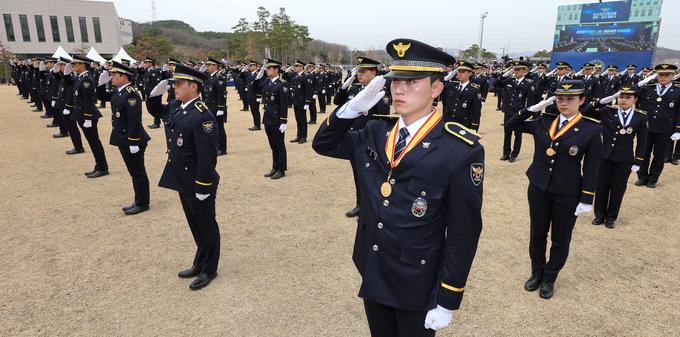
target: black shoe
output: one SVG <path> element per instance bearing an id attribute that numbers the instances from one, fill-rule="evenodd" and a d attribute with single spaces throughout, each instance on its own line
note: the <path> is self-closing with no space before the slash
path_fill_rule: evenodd
<path id="1" fill-rule="evenodd" d="M 345 213 L 346 216 L 352 218 L 350 217 L 354 217 L 358 216 L 360 210 L 360 206 L 356 206 L 353 210 L 350 211 Z"/>
<path id="2" fill-rule="evenodd" d="M 31 100 L 30 100 L 25 103 L 29 104 L 34 104 L 35 102 Z"/>
<path id="3" fill-rule="evenodd" d="M 47 124 L 46 127 L 50 128 L 54 127 L 58 127 L 59 126 L 58 124 L 50 123 L 51 124 Z"/>
<path id="4" fill-rule="evenodd" d="M 66 154 L 70 155 L 73 154 L 83 153 L 86 151 L 83 149 L 75 149 L 74 147 L 74 149 L 66 151 Z"/>
<path id="5" fill-rule="evenodd" d="M 135 207 L 136 205 L 136 203 L 131 204 L 133 205 L 123 207 L 122 210 L 125 211 L 126 211 Z"/>
<path id="6" fill-rule="evenodd" d="M 149 125 L 147 126 L 151 129 L 156 129 L 160 128 L 160 125 L 158 124 L 151 124 L 153 125 Z"/>
<path id="7" fill-rule="evenodd" d="M 212 280 L 216 278 L 217 274 L 218 273 L 215 273 L 211 275 L 209 275 L 205 273 L 201 273 L 192 283 L 190 286 L 191 291 L 192 290 L 198 290 L 203 288 L 209 285 Z"/>
<path id="8" fill-rule="evenodd" d="M 656 188 L 656 183 L 647 183 L 646 187 L 647 186 L 649 188 Z"/>
<path id="9" fill-rule="evenodd" d="M 248 128 L 248 130 L 253 131 L 261 130 L 262 129 L 258 126 L 254 126 L 250 128 Z"/>
<path id="10" fill-rule="evenodd" d="M 94 170 L 90 171 L 84 172 L 84 176 L 85 175 L 87 176 L 92 174 L 96 172 L 96 170 Z"/>
<path id="11" fill-rule="evenodd" d="M 246 112 L 250 110 L 246 108 L 247 109 L 242 109 L 238 111 L 246 111 Z"/>
<path id="12" fill-rule="evenodd" d="M 672 165 L 678 165 L 680 164 L 678 159 L 672 159 L 671 162 Z"/>
<path id="13" fill-rule="evenodd" d="M 182 271 L 179 272 L 178 275 L 180 278 L 190 278 L 197 277 L 199 274 L 200 276 L 201 269 L 198 268 L 194 266 L 193 265 L 190 269 Z"/>
<path id="14" fill-rule="evenodd" d="M 310 121 L 306 124 L 311 125 L 316 124 L 316 121 Z"/>
<path id="15" fill-rule="evenodd" d="M 542 281 L 542 276 L 534 275 L 532 275 L 528 281 L 525 284 L 524 288 L 528 291 L 534 291 L 538 289 Z"/>
<path id="16" fill-rule="evenodd" d="M 671 162 L 671 158 L 669 157 L 665 157 L 664 159 L 664 163 L 668 163 Z"/>
<path id="17" fill-rule="evenodd" d="M 106 105 L 104 104 L 102 104 L 98 106 L 98 109 L 102 109 L 106 108 Z"/>
<path id="18" fill-rule="evenodd" d="M 92 173 L 88 175 L 87 174 L 87 178 L 96 178 L 110 174 L 108 170 L 97 170 Z"/>
<path id="19" fill-rule="evenodd" d="M 299 139 L 301 138 L 297 137 L 292 140 L 289 141 L 293 143 L 295 142 L 299 142 L 301 140 Z"/>
<path id="20" fill-rule="evenodd" d="M 509 160 L 510 156 L 508 155 L 504 155 L 499 159 L 502 160 Z"/>
<path id="21" fill-rule="evenodd" d="M 272 174 L 271 179 L 277 179 L 281 178 L 285 176 L 285 172 L 283 171 L 277 171 L 273 176 Z"/>
<path id="22" fill-rule="evenodd" d="M 263 175 L 265 176 L 263 177 L 271 177 L 278 171 L 273 169 L 268 173 Z"/>
<path id="23" fill-rule="evenodd" d="M 31 110 L 34 112 L 41 112 L 44 110 L 40 109 L 36 108 L 36 109 Z M 51 114 L 48 118 L 52 118 Z"/>
<path id="24" fill-rule="evenodd" d="M 635 183 L 636 186 L 642 186 L 647 184 L 647 180 L 645 179 L 638 179 Z"/>
<path id="25" fill-rule="evenodd" d="M 516 157 L 512 156 L 513 157 L 510 157 L 508 161 L 511 162 L 511 163 L 516 161 Z"/>
<path id="26" fill-rule="evenodd" d="M 321 114 L 326 113 L 325 110 L 322 110 L 322 111 L 317 112 Z"/>
<path id="27" fill-rule="evenodd" d="M 128 215 L 132 215 L 136 214 L 149 210 L 149 206 L 141 207 L 136 205 L 131 208 L 127 210 L 125 210 L 125 214 Z"/>
<path id="28" fill-rule="evenodd" d="M 39 117 L 45 119 L 52 118 L 54 118 L 52 117 L 54 116 L 47 114 L 43 115 Z"/>
<path id="29" fill-rule="evenodd" d="M 56 138 L 61 138 L 70 136 L 67 134 L 69 133 L 61 133 L 57 134 L 53 134 L 53 137 Z"/>
<path id="30" fill-rule="evenodd" d="M 605 227 L 608 228 L 614 228 L 615 226 L 615 222 L 611 220 L 607 220 L 605 224 Z"/>
<path id="31" fill-rule="evenodd" d="M 553 296 L 554 288 L 554 284 L 553 282 L 545 281 L 542 285 L 539 294 L 541 298 L 545 299 L 549 299 Z"/>
<path id="32" fill-rule="evenodd" d="M 217 156 L 219 156 L 226 155 L 227 153 L 226 151 L 218 150 L 217 152 Z"/>
<path id="33" fill-rule="evenodd" d="M 300 144 L 303 144 L 307 142 L 306 139 L 307 138 L 299 138 L 301 139 L 297 142 Z"/>
<path id="34" fill-rule="evenodd" d="M 601 225 L 604 221 L 603 219 L 595 218 L 591 223 L 594 225 Z"/>

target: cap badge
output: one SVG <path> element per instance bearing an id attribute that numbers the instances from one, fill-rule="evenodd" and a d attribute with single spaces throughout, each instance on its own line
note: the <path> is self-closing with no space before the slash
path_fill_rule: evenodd
<path id="1" fill-rule="evenodd" d="M 563 84 L 562 87 L 563 87 L 565 91 L 567 91 L 574 85 L 568 84 Z"/>
<path id="2" fill-rule="evenodd" d="M 624 87 L 622 88 L 624 92 L 628 91 L 632 88 L 628 87 Z"/>
<path id="3" fill-rule="evenodd" d="M 400 57 L 404 57 L 405 51 L 406 51 L 410 48 L 411 44 L 410 42 L 408 45 L 403 45 L 403 43 L 401 42 L 397 45 L 393 44 L 394 49 L 398 52 L 398 56 Z"/>
<path id="4" fill-rule="evenodd" d="M 358 62 L 361 63 L 362 63 L 363 59 L 364 58 L 357 58 Z"/>
<path id="5" fill-rule="evenodd" d="M 669 65 L 665 64 L 660 66 L 665 69 L 669 67 Z"/>

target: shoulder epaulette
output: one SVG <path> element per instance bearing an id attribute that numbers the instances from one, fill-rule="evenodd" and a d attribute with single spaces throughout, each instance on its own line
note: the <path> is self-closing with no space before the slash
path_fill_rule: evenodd
<path id="1" fill-rule="evenodd" d="M 649 83 L 644 86 L 656 86 L 656 83 Z"/>
<path id="2" fill-rule="evenodd" d="M 527 78 L 526 81 L 530 83 L 533 83 L 534 81 L 534 80 Z"/>
<path id="3" fill-rule="evenodd" d="M 83 77 L 87 77 L 89 74 L 90 73 L 86 72 L 83 74 Z"/>
<path id="4" fill-rule="evenodd" d="M 675 86 L 680 88 L 680 84 L 675 84 Z"/>
<path id="5" fill-rule="evenodd" d="M 560 115 L 546 112 L 542 112 L 541 115 L 549 116 L 553 117 L 557 117 Z"/>
<path id="6" fill-rule="evenodd" d="M 470 85 L 475 88 L 478 89 L 480 89 L 480 85 L 475 83 L 471 83 Z"/>
<path id="7" fill-rule="evenodd" d="M 455 136 L 464 141 L 470 145 L 475 145 L 481 138 L 481 136 L 460 124 L 453 122 L 447 122 L 445 125 L 445 129 L 451 134 Z"/>
<path id="8" fill-rule="evenodd" d="M 126 91 L 129 93 L 134 93 L 135 91 L 136 90 L 132 87 L 128 85 L 128 86 L 125 87 Z"/>
<path id="9" fill-rule="evenodd" d="M 643 110 L 637 109 L 637 108 L 633 110 L 636 112 L 642 114 L 647 115 L 647 112 Z"/>
<path id="10" fill-rule="evenodd" d="M 601 76 L 599 75 L 591 75 L 595 78 L 599 78 Z"/>
<path id="11" fill-rule="evenodd" d="M 599 120 L 592 118 L 584 116 L 582 116 L 582 118 L 596 123 L 600 124 L 600 120 Z"/>
<path id="12" fill-rule="evenodd" d="M 359 82 L 355 83 L 353 85 L 361 86 L 362 84 Z"/>
<path id="13" fill-rule="evenodd" d="M 371 114 L 371 119 L 387 120 L 392 121 L 398 121 L 400 115 L 395 114 L 391 115 L 387 115 L 373 114 L 372 116 Z"/>
<path id="14" fill-rule="evenodd" d="M 195 101 L 195 106 L 197 110 L 202 113 L 203 111 L 208 110 L 208 108 L 205 104 L 205 103 L 201 101 L 197 101 L 196 103 Z"/>
<path id="15" fill-rule="evenodd" d="M 279 78 L 279 79 L 282 83 L 286 83 L 286 80 L 282 78 Z"/>
<path id="16" fill-rule="evenodd" d="M 608 108 L 617 109 L 617 110 L 619 109 L 619 105 L 611 104 L 606 106 Z"/>

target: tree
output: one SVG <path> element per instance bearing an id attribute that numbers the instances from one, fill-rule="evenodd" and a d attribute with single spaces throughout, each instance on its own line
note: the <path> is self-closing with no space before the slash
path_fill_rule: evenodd
<path id="1" fill-rule="evenodd" d="M 477 44 L 473 44 L 472 46 L 467 49 L 459 51 L 459 59 L 464 60 L 476 60 L 479 47 Z M 490 52 L 483 48 L 482 47 L 482 51 L 481 55 L 482 59 L 496 59 L 497 57 L 496 53 Z"/>
<path id="2" fill-rule="evenodd" d="M 533 57 L 538 58 L 550 58 L 551 56 L 551 52 L 549 52 L 546 50 L 541 50 L 543 51 L 536 52 L 533 56 Z"/>
<path id="3" fill-rule="evenodd" d="M 80 46 L 72 50 L 71 51 L 69 54 L 86 55 L 88 52 L 90 48 L 90 47 L 84 44 L 81 44 Z"/>
<path id="4" fill-rule="evenodd" d="M 0 43 L 0 60 L 2 76 L 5 78 L 5 83 L 9 84 L 9 76 L 11 76 L 11 71 L 7 69 L 8 62 L 13 58 L 14 58 L 14 54 L 9 50 L 9 48 L 4 46 L 1 40 Z"/>

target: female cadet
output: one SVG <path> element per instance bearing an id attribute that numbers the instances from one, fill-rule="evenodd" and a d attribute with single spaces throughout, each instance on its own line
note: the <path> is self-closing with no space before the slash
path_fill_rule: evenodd
<path id="1" fill-rule="evenodd" d="M 526 174 L 529 178 L 528 196 L 531 226 L 530 239 L 530 257 L 532 261 L 532 275 L 525 285 L 526 291 L 535 291 L 540 287 L 540 297 L 547 299 L 553 296 L 554 283 L 568 256 L 572 232 L 578 215 L 591 211 L 602 148 L 601 127 L 597 122 L 581 115 L 578 108 L 585 101 L 583 80 L 568 80 L 558 83 L 554 96 L 540 103 L 520 111 L 504 124 L 507 129 L 533 134 L 535 146 L 534 159 Z M 526 121 L 535 111 L 540 111 L 555 100 L 560 115 L 543 114 L 536 120 Z M 551 230 L 551 246 L 549 260 L 546 262 L 547 233 Z"/>

